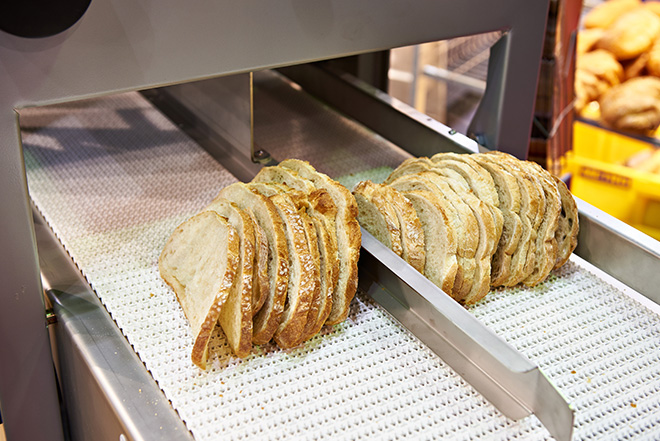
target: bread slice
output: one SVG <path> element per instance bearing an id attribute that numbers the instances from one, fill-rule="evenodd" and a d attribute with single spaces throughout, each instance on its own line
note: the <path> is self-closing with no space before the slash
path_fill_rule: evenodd
<path id="1" fill-rule="evenodd" d="M 509 279 L 502 284 L 505 286 L 514 286 L 522 282 L 533 270 L 536 258 L 535 246 L 537 235 L 537 220 L 542 218 L 546 203 L 541 204 L 542 191 L 533 178 L 519 166 L 519 160 L 489 152 L 482 155 L 482 160 L 489 161 L 499 164 L 513 175 L 518 183 L 521 193 L 521 205 L 520 218 L 523 226 L 521 238 L 511 260 L 511 271 Z"/>
<path id="2" fill-rule="evenodd" d="M 316 188 L 312 182 L 301 177 L 296 171 L 278 166 L 271 166 L 261 169 L 252 182 L 280 183 L 299 192 L 289 195 L 294 196 L 294 201 L 309 217 L 316 231 L 317 243 L 319 254 L 320 283 L 321 289 L 318 304 L 318 314 L 314 318 L 315 308 L 311 308 L 305 333 L 305 339 L 309 338 L 318 333 L 332 310 L 332 294 L 335 288 L 339 274 L 339 260 L 337 252 L 337 235 L 335 221 L 337 214 L 337 209 L 332 199 L 326 190 Z"/>
<path id="3" fill-rule="evenodd" d="M 270 199 L 252 191 L 246 184 L 236 183 L 226 187 L 220 191 L 218 197 L 227 199 L 235 203 L 239 208 L 252 212 L 256 220 L 263 230 L 268 240 L 268 265 L 269 289 L 267 298 L 258 312 L 253 318 L 253 343 L 258 345 L 268 343 L 273 337 L 279 325 L 285 302 L 289 276 L 288 259 L 288 248 L 284 224 L 274 204 Z"/>
<path id="4" fill-rule="evenodd" d="M 424 233 L 420 221 L 409 200 L 404 197 L 400 192 L 388 185 L 381 185 L 381 192 L 386 201 L 393 209 L 399 221 L 401 233 L 401 257 L 418 271 L 423 274 L 425 261 Z"/>
<path id="5" fill-rule="evenodd" d="M 425 276 L 447 294 L 452 295 L 452 290 L 458 267 L 456 255 L 457 242 L 455 233 L 446 214 L 446 206 L 435 193 L 424 191 L 403 191 L 404 196 L 410 201 L 416 212 L 425 234 L 425 241 L 426 261 L 424 271 Z"/>
<path id="6" fill-rule="evenodd" d="M 381 194 L 379 185 L 367 180 L 358 183 L 352 192 L 358 207 L 358 220 L 361 226 L 371 233 L 374 237 L 393 251 L 398 256 L 402 256 L 402 251 L 401 230 L 399 220 L 393 208 Z"/>
<path id="7" fill-rule="evenodd" d="M 358 210 L 356 201 L 349 190 L 323 173 L 319 172 L 307 162 L 295 159 L 288 159 L 283 161 L 279 165 L 287 169 L 296 171 L 301 177 L 312 182 L 317 189 L 325 189 L 331 197 L 337 208 L 336 222 L 337 240 L 340 266 L 338 280 L 333 298 L 332 310 L 326 322 L 329 326 L 341 322 L 348 316 L 350 305 L 357 289 L 357 266 L 361 244 L 361 231 L 357 220 Z"/>
<path id="8" fill-rule="evenodd" d="M 267 167 L 263 167 L 252 180 L 251 182 L 272 183 L 278 183 L 283 184 L 292 189 L 300 191 L 307 195 L 316 190 L 315 185 L 310 181 L 301 177 L 296 171 L 279 166 L 269 166 Z"/>
<path id="9" fill-rule="evenodd" d="M 430 158 L 437 168 L 448 168 L 460 174 L 474 193 L 488 208 L 491 212 L 495 229 L 495 234 L 498 240 L 502 233 L 503 225 L 503 217 L 500 207 L 499 197 L 492 176 L 477 162 L 473 159 L 473 155 L 469 154 L 445 153 L 438 153 Z"/>
<path id="10" fill-rule="evenodd" d="M 228 342 L 235 355 L 240 358 L 246 357 L 250 354 L 252 346 L 252 305 L 255 250 L 255 237 L 253 221 L 245 211 L 239 209 L 234 203 L 222 198 L 214 200 L 204 211 L 212 211 L 225 218 L 238 234 L 239 240 L 239 261 L 233 286 L 220 314 L 219 323 L 225 334 Z"/>
<path id="11" fill-rule="evenodd" d="M 238 233 L 224 218 L 213 212 L 207 211 L 198 214 L 178 226 L 167 241 L 159 257 L 158 265 L 161 277 L 173 290 L 191 326 L 194 340 L 191 356 L 192 362 L 204 370 L 208 356 L 208 345 L 211 335 L 232 288 L 240 259 Z"/>
<path id="12" fill-rule="evenodd" d="M 564 182 L 557 177 L 553 176 L 555 180 L 560 194 L 562 207 L 561 210 L 556 233 L 557 247 L 557 259 L 554 268 L 558 268 L 566 263 L 572 253 L 577 245 L 577 238 L 579 227 L 578 209 L 574 199 L 571 193 Z"/>
<path id="13" fill-rule="evenodd" d="M 433 168 L 435 164 L 427 157 L 416 157 L 407 159 L 400 164 L 396 169 L 392 171 L 384 183 L 388 184 L 401 177 L 406 175 L 415 174 L 427 171 Z"/>
<path id="14" fill-rule="evenodd" d="M 523 226 L 520 217 L 522 195 L 519 185 L 515 177 L 506 169 L 497 163 L 484 160 L 483 154 L 473 154 L 472 158 L 491 174 L 500 204 L 499 208 L 503 217 L 503 227 L 498 246 L 491 261 L 491 286 L 506 286 L 511 276 L 511 259 L 517 248 L 522 236 Z"/>
<path id="15" fill-rule="evenodd" d="M 275 342 L 282 348 L 291 348 L 301 344 L 306 335 L 309 315 L 316 316 L 320 295 L 320 275 L 317 261 L 318 255 L 318 248 L 314 254 L 310 249 L 310 242 L 315 247 L 317 246 L 316 233 L 306 214 L 300 211 L 289 195 L 293 190 L 283 184 L 269 183 L 248 183 L 248 187 L 273 201 L 284 223 L 289 253 L 289 281 L 287 289 L 287 297 L 280 324 L 274 336 Z"/>
<path id="16" fill-rule="evenodd" d="M 546 206 L 544 216 L 537 232 L 537 262 L 533 271 L 523 282 L 526 286 L 534 286 L 546 279 L 554 267 L 557 260 L 557 246 L 556 233 L 561 210 L 561 201 L 559 191 L 556 183 L 549 173 L 536 163 L 529 161 L 523 161 L 523 165 L 527 167 L 531 173 L 535 173 L 544 193 Z"/>
<path id="17" fill-rule="evenodd" d="M 468 304 L 475 303 L 483 298 L 490 290 L 490 265 L 492 257 L 495 252 L 499 238 L 496 227 L 494 218 L 490 209 L 486 204 L 474 195 L 471 188 L 467 185 L 461 182 L 462 175 L 451 169 L 439 169 L 440 175 L 446 182 L 470 208 L 477 219 L 479 243 L 475 255 L 476 267 L 470 290 L 462 300 L 463 303 Z"/>
<path id="18" fill-rule="evenodd" d="M 452 287 L 451 296 L 459 301 L 463 300 L 470 291 L 476 268 L 475 254 L 479 243 L 479 236 L 473 232 L 478 231 L 477 220 L 469 206 L 458 196 L 450 186 L 435 173 L 429 171 L 401 176 L 388 184 L 405 195 L 407 191 L 427 191 L 433 193 L 440 198 L 449 222 L 455 234 L 457 242 L 457 272 Z"/>
<path id="19" fill-rule="evenodd" d="M 332 310 L 333 296 L 339 275 L 339 261 L 337 245 L 337 235 L 335 221 L 337 210 L 335 204 L 327 191 L 323 189 L 316 189 L 300 200 L 300 204 L 305 206 L 306 212 L 311 220 L 316 231 L 319 254 L 320 286 L 320 298 L 318 310 L 318 316 L 314 319 L 316 323 L 311 328 L 309 338 L 318 333 L 325 323 Z M 311 316 L 309 322 L 313 321 Z"/>
<path id="20" fill-rule="evenodd" d="M 269 288 L 268 263 L 269 247 L 268 240 L 264 231 L 256 219 L 252 211 L 245 210 L 253 222 L 255 237 L 255 256 L 253 276 L 252 316 L 253 316 L 260 310 L 268 296 Z"/>

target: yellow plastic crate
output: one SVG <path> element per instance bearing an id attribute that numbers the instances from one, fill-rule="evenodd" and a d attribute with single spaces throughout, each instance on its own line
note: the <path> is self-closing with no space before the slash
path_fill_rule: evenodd
<path id="1" fill-rule="evenodd" d="M 572 174 L 571 183 L 571 191 L 578 197 L 653 237 L 660 240 L 660 175 L 641 171 L 622 165 L 631 155 L 650 147 L 648 142 L 616 133 L 581 121 L 575 121 L 574 126 L 574 150 L 567 155 L 567 169 Z"/>

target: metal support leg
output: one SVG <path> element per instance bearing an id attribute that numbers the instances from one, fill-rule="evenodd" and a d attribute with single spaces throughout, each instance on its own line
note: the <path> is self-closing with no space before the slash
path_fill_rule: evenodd
<path id="1" fill-rule="evenodd" d="M 63 440 L 63 434 L 52 354 L 47 330 L 43 294 L 41 286 L 33 228 L 31 208 L 29 202 L 17 117 L 13 111 L 4 112 L 0 120 L 0 133 L 14 135 L 2 138 L 0 146 L 3 165 L 0 175 L 0 205 L 2 209 L 0 213 L 0 278 L 1 282 L 0 301 L 0 405 L 7 440 Z"/>
<path id="2" fill-rule="evenodd" d="M 519 158 L 526 159 L 528 150 L 530 133 L 543 45 L 543 35 L 545 31 L 545 22 L 541 23 L 538 18 L 544 15 L 539 13 L 531 14 L 537 21 L 527 20 L 527 14 L 520 12 L 516 14 L 516 21 L 513 26 L 491 49 L 487 78 L 487 87 L 479 107 L 468 130 L 470 136 L 475 137 L 479 143 L 492 150 L 500 150 L 510 153 Z M 544 2 L 528 2 L 528 8 L 544 8 L 547 14 L 548 4 Z"/>

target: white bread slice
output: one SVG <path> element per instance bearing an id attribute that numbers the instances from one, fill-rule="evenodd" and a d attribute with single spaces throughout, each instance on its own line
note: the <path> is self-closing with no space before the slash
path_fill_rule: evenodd
<path id="1" fill-rule="evenodd" d="M 274 204 L 285 226 L 286 237 L 289 253 L 289 278 L 285 306 L 280 323 L 273 338 L 280 348 L 291 348 L 297 346 L 303 341 L 311 309 L 318 308 L 318 303 L 320 296 L 320 277 L 318 265 L 310 249 L 310 238 L 313 233 L 313 245 L 317 247 L 316 234 L 310 222 L 303 219 L 304 213 L 300 212 L 288 193 L 293 191 L 288 187 L 281 184 L 267 183 L 248 183 L 248 187 L 264 196 L 268 197 Z M 312 311 L 313 316 L 317 315 Z"/>
<path id="2" fill-rule="evenodd" d="M 361 226 L 371 233 L 374 237 L 393 251 L 398 256 L 402 256 L 402 249 L 401 232 L 399 220 L 393 208 L 379 191 L 379 185 L 367 180 L 358 183 L 352 191 L 358 206 L 358 220 Z"/>
<path id="3" fill-rule="evenodd" d="M 558 247 L 557 260 L 554 267 L 555 269 L 565 264 L 577 245 L 577 238 L 579 227 L 578 209 L 574 199 L 571 193 L 564 182 L 559 178 L 552 176 L 555 180 L 560 194 L 562 207 L 556 233 L 557 247 Z"/>
<path id="4" fill-rule="evenodd" d="M 533 270 L 536 258 L 535 251 L 535 244 L 537 236 L 537 220 L 542 217 L 542 213 L 545 209 L 545 202 L 541 203 L 542 192 L 530 175 L 520 167 L 519 160 L 496 154 L 492 151 L 482 155 L 482 160 L 489 161 L 499 164 L 507 170 L 517 179 L 521 193 L 521 209 L 520 216 L 523 226 L 523 230 L 521 238 L 511 260 L 511 271 L 509 280 L 502 284 L 506 286 L 514 286 L 522 282 Z"/>
<path id="5" fill-rule="evenodd" d="M 452 295 L 452 289 L 458 266 L 456 256 L 456 235 L 449 221 L 444 203 L 434 193 L 426 191 L 403 191 L 404 196 L 411 202 L 421 223 L 425 236 L 426 258 L 424 273 L 427 278 L 443 290 L 446 294 Z"/>
<path id="6" fill-rule="evenodd" d="M 537 234 L 537 262 L 533 272 L 522 282 L 528 286 L 534 286 L 546 279 L 554 267 L 557 260 L 557 246 L 556 233 L 561 210 L 561 200 L 558 187 L 555 181 L 548 172 L 539 165 L 530 161 L 523 161 L 523 165 L 527 167 L 531 173 L 535 173 L 539 182 L 542 187 L 546 204 L 544 217 L 539 227 Z"/>
<path id="7" fill-rule="evenodd" d="M 470 291 L 476 268 L 476 262 L 475 257 L 479 242 L 479 235 L 473 233 L 478 230 L 477 220 L 472 211 L 462 199 L 455 193 L 453 189 L 434 172 L 427 171 L 408 175 L 403 175 L 388 184 L 404 194 L 408 191 L 428 191 L 439 197 L 449 221 L 456 236 L 457 244 L 457 271 L 451 293 L 452 297 L 458 301 L 463 300 Z"/>
<path id="8" fill-rule="evenodd" d="M 430 158 L 437 168 L 448 168 L 460 174 L 474 193 L 488 208 L 491 212 L 495 228 L 495 234 L 498 240 L 502 233 L 503 225 L 503 216 L 500 210 L 500 203 L 498 194 L 492 176 L 472 158 L 473 155 L 468 154 L 446 153 L 438 153 Z"/>
<path id="9" fill-rule="evenodd" d="M 219 323 L 225 334 L 229 345 L 237 357 L 244 358 L 250 354 L 252 346 L 252 306 L 255 248 L 255 236 L 253 222 L 249 215 L 244 211 L 239 209 L 235 204 L 225 199 L 214 199 L 212 203 L 206 207 L 204 211 L 212 211 L 225 218 L 238 234 L 239 240 L 239 262 L 233 286 L 220 314 Z"/>
<path id="10" fill-rule="evenodd" d="M 289 276 L 288 261 L 288 249 L 285 228 L 277 209 L 270 199 L 252 191 L 245 183 L 234 183 L 221 190 L 218 197 L 225 198 L 235 203 L 241 209 L 251 211 L 258 223 L 262 228 L 268 240 L 268 262 L 269 292 L 264 304 L 253 318 L 253 343 L 258 345 L 268 343 L 273 337 L 279 325 L 285 302 Z"/>
<path id="11" fill-rule="evenodd" d="M 239 239 L 236 230 L 223 218 L 216 213 L 207 211 L 198 214 L 178 226 L 167 241 L 160 255 L 158 263 L 160 275 L 173 290 L 191 326 L 194 337 L 194 342 L 191 355 L 192 363 L 205 370 L 208 356 L 208 345 L 210 337 L 233 285 L 239 261 Z"/>
<path id="12" fill-rule="evenodd" d="M 492 257 L 495 252 L 499 238 L 492 213 L 490 209 L 487 205 L 474 195 L 471 188 L 462 179 L 462 175 L 451 169 L 434 169 L 472 210 L 477 220 L 478 229 L 479 243 L 475 254 L 476 268 L 470 289 L 468 293 L 461 301 L 466 304 L 470 304 L 475 303 L 483 298 L 490 290 L 490 266 Z"/>
<path id="13" fill-rule="evenodd" d="M 279 166 L 269 166 L 267 167 L 263 167 L 252 180 L 251 182 L 274 183 L 278 183 L 283 184 L 290 188 L 303 192 L 304 194 L 308 194 L 316 190 L 315 185 L 310 181 L 301 177 L 296 171 Z"/>
<path id="14" fill-rule="evenodd" d="M 244 210 L 249 216 L 253 223 L 255 238 L 255 255 L 253 277 L 252 315 L 254 316 L 260 310 L 268 296 L 269 288 L 268 263 L 268 253 L 269 251 L 268 240 L 264 231 L 257 221 L 252 211 Z"/>
<path id="15" fill-rule="evenodd" d="M 303 178 L 312 182 L 316 188 L 325 189 L 332 198 L 337 208 L 336 227 L 340 267 L 338 280 L 333 298 L 332 310 L 326 322 L 329 326 L 341 322 L 348 316 L 350 304 L 357 290 L 358 264 L 361 242 L 361 232 L 357 218 L 358 211 L 356 202 L 350 191 L 343 186 L 326 175 L 319 172 L 307 162 L 295 159 L 288 159 L 281 162 L 279 166 L 295 171 Z"/>
<path id="16" fill-rule="evenodd" d="M 491 261 L 491 286 L 505 286 L 511 278 L 511 259 L 522 237 L 523 227 L 520 217 L 522 195 L 519 185 L 515 177 L 506 169 L 496 162 L 485 160 L 482 154 L 475 154 L 471 157 L 491 175 L 500 203 L 499 207 L 503 216 L 503 227 L 497 249 Z"/>
<path id="17" fill-rule="evenodd" d="M 399 192 L 389 185 L 381 185 L 380 191 L 387 202 L 391 205 L 398 218 L 401 231 L 402 258 L 418 271 L 423 273 L 425 262 L 425 257 L 424 234 L 420 221 L 409 200 Z"/>
<path id="18" fill-rule="evenodd" d="M 332 310 L 333 295 L 339 275 L 339 263 L 335 222 L 336 212 L 336 207 L 327 191 L 322 189 L 312 191 L 308 196 L 299 199 L 298 204 L 305 207 L 307 213 L 316 231 L 320 276 L 320 296 L 317 316 L 313 318 L 311 309 L 307 327 L 306 338 L 310 338 L 318 333 L 325 323 Z"/>

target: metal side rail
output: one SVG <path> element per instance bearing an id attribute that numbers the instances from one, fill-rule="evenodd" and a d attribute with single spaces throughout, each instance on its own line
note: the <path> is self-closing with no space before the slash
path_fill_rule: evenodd
<path id="1" fill-rule="evenodd" d="M 578 206 L 580 227 L 577 249 L 573 252 L 628 286 L 634 289 L 656 303 L 660 304 L 660 242 L 582 200 L 575 198 Z"/>
<path id="2" fill-rule="evenodd" d="M 87 282 L 68 255 L 55 235 L 39 212 L 35 208 L 33 212 L 43 285 L 57 321 L 55 326 L 56 360 L 59 383 L 67 400 L 64 404 L 65 426 L 68 430 L 67 440 L 167 440 L 192 441 L 192 435 L 181 420 Z"/>
<path id="3" fill-rule="evenodd" d="M 537 366 L 505 342 L 450 297 L 362 228 L 362 248 L 359 279 L 360 288 L 388 311 L 391 315 L 423 342 L 508 418 L 516 420 L 534 414 L 539 419 L 554 438 L 560 441 L 572 439 L 574 412 L 563 396 L 540 370 Z"/>

